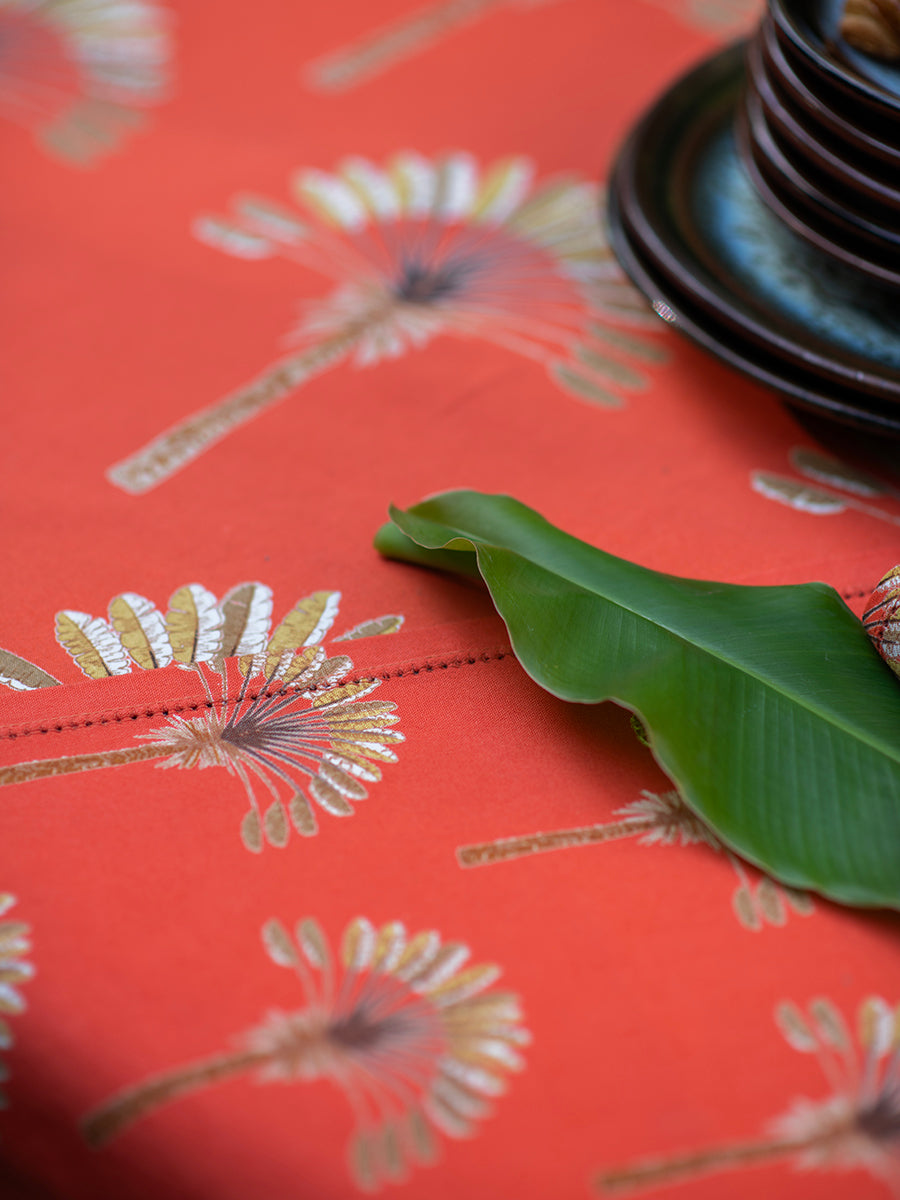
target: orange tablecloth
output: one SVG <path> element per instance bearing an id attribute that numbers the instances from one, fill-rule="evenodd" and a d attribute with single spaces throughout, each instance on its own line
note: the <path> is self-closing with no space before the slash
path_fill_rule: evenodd
<path id="1" fill-rule="evenodd" d="M 855 607 L 897 556 L 900 501 L 832 488 L 833 504 L 808 504 L 789 490 L 814 442 L 772 395 L 737 377 L 656 323 L 619 272 L 602 236 L 602 182 L 628 125 L 674 75 L 755 20 L 745 0 L 443 0 L 419 11 L 406 0 L 321 5 L 12 0 L 0 5 L 5 339 L 4 499 L 0 719 L 3 833 L 0 995 L 8 1108 L 0 1117 L 5 1195 L 82 1200 L 325 1200 L 376 1187 L 412 1198 L 586 1198 L 616 1184 L 684 1198 L 878 1198 L 897 1163 L 897 1095 L 888 1059 L 900 979 L 897 920 L 785 892 L 692 826 L 622 709 L 565 706 L 525 677 L 486 596 L 474 585 L 379 559 L 370 544 L 388 506 L 459 485 L 513 494 L 577 536 L 655 569 L 749 584 L 827 580 Z M 281 714 L 266 705 L 263 671 L 306 644 L 291 669 L 309 685 Z M 269 720 L 309 730 L 306 759 L 282 750 Z M 523 846 L 505 861 L 497 840 L 578 828 L 592 832 Z"/>

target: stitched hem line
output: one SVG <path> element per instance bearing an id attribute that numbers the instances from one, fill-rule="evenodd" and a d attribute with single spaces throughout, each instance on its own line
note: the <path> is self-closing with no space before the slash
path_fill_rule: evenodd
<path id="1" fill-rule="evenodd" d="M 40 734 L 60 733 L 106 725 L 133 722 L 186 713 L 196 713 L 211 709 L 213 705 L 207 700 L 194 702 L 176 700 L 152 707 L 114 710 L 104 710 L 96 714 L 88 714 L 57 722 L 25 723 L 0 729 L 0 740 L 8 741 Z M 502 660 L 512 655 L 512 650 L 493 649 L 459 654 L 449 658 L 425 658 L 390 670 L 351 674 L 341 682 L 358 684 L 361 680 L 376 678 L 384 682 L 482 663 Z M 868 597 L 872 588 L 843 589 L 839 594 L 844 601 Z M 246 695 L 245 700 L 253 701 L 265 693 L 265 689 Z M 284 689 L 277 689 L 267 694 L 275 695 Z M 237 702 L 230 698 L 225 704 Z"/>
<path id="2" fill-rule="evenodd" d="M 23 724 L 0 730 L 0 739 L 9 740 L 41 734 L 60 733 L 110 724 L 132 722 L 187 713 L 197 713 L 220 707 L 221 703 L 207 700 L 192 702 L 176 700 L 149 707 L 103 711 L 97 714 L 87 714 L 64 721 Z M 496 649 L 464 653 L 451 657 L 417 660 L 389 670 L 349 674 L 331 687 L 375 679 L 385 682 L 483 663 L 496 662 L 512 656 L 512 651 Z M 274 696 L 286 693 L 291 689 L 277 688 L 270 690 L 264 688 L 245 695 L 244 702 L 253 701 L 264 695 Z M 228 697 L 224 706 L 237 704 L 237 697 Z M 313 692 L 319 689 L 312 687 L 308 691 Z"/>

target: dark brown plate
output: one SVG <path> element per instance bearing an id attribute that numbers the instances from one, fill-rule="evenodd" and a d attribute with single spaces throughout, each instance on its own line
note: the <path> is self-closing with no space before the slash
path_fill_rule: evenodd
<path id="1" fill-rule="evenodd" d="M 900 266 L 893 267 L 877 262 L 871 246 L 863 248 L 834 222 L 824 219 L 820 214 L 812 212 L 797 198 L 786 194 L 783 184 L 783 177 L 773 178 L 769 171 L 770 164 L 758 154 L 758 144 L 752 142 L 744 112 L 740 113 L 735 130 L 736 140 L 743 163 L 759 196 L 775 218 L 819 253 L 825 255 L 881 285 L 900 289 Z"/>
<path id="2" fill-rule="evenodd" d="M 756 346 L 741 339 L 731 330 L 716 323 L 709 313 L 698 308 L 667 279 L 659 274 L 631 238 L 614 189 L 610 195 L 609 213 L 610 235 L 618 261 L 634 283 L 649 301 L 657 315 L 678 332 L 749 379 L 779 393 L 790 407 L 813 414 L 843 426 L 900 440 L 900 414 L 893 404 L 864 403 L 851 391 L 828 385 L 814 376 L 792 369 L 779 359 L 761 354 Z"/>
<path id="3" fill-rule="evenodd" d="M 777 37 L 772 20 L 767 16 L 762 19 L 757 37 L 766 74 L 799 118 L 802 112 L 823 132 L 839 140 L 849 151 L 859 153 L 862 163 L 875 173 L 886 168 L 900 172 L 900 148 L 875 136 L 870 120 L 864 127 L 848 118 L 848 107 L 844 103 L 842 111 L 833 105 L 831 93 L 825 88 L 812 89 L 805 81 L 792 61 L 790 61 Z M 833 99 L 840 107 L 840 96 Z"/>
<path id="4" fill-rule="evenodd" d="M 628 237 L 665 287 L 727 336 L 780 364 L 780 373 L 819 378 L 818 388 L 854 408 L 900 401 L 900 307 L 897 290 L 876 286 L 867 278 L 818 253 L 775 219 L 759 198 L 739 158 L 732 128 L 744 80 L 744 46 L 735 46 L 712 57 L 677 82 L 640 121 L 618 156 L 611 183 L 617 211 L 628 228 Z"/>
<path id="5" fill-rule="evenodd" d="M 900 227 L 877 223 L 878 211 L 873 209 L 871 218 L 842 199 L 840 191 L 825 188 L 810 174 L 803 174 L 774 133 L 769 115 L 757 91 L 751 87 L 745 94 L 736 125 L 737 143 L 742 159 L 761 195 L 777 217 L 819 249 L 878 281 L 900 287 Z"/>
<path id="6" fill-rule="evenodd" d="M 778 98 L 765 75 L 761 73 L 754 79 L 771 129 L 795 158 L 801 168 L 813 170 L 821 179 L 829 181 L 846 196 L 857 195 L 861 201 L 875 204 L 884 213 L 892 213 L 900 220 L 900 190 L 865 170 L 859 160 L 858 155 L 854 155 L 855 162 L 845 156 L 842 147 L 823 138 L 813 127 L 799 119 Z"/>
<path id="7" fill-rule="evenodd" d="M 779 38 L 814 74 L 839 93 L 867 109 L 874 115 L 895 127 L 900 123 L 900 69 L 854 50 L 840 37 L 839 28 L 844 0 L 769 0 L 769 9 Z M 896 135 L 888 140 L 895 143 L 900 142 L 900 127 Z"/>
<path id="8" fill-rule="evenodd" d="M 900 254 L 900 226 L 880 225 L 849 205 L 843 203 L 838 193 L 825 189 L 809 176 L 801 173 L 779 143 L 770 128 L 765 109 L 755 91 L 748 89 L 736 128 L 739 147 L 746 166 L 755 179 L 754 168 L 763 171 L 769 183 L 789 206 L 798 205 L 809 214 L 814 223 L 823 223 L 838 235 L 859 240 L 866 245 L 870 253 L 874 250 Z M 742 135 L 746 131 L 746 150 Z"/>

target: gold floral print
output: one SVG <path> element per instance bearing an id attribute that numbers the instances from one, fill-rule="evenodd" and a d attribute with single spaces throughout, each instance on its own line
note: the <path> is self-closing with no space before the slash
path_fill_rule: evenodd
<path id="1" fill-rule="evenodd" d="M 309 303 L 294 337 L 299 349 L 226 398 L 175 426 L 108 472 L 111 482 L 135 494 L 153 488 L 232 431 L 325 370 L 350 357 L 361 367 L 404 355 L 442 334 L 484 339 L 541 363 L 559 386 L 596 405 L 620 406 L 621 391 L 645 385 L 644 377 L 623 359 L 660 359 L 647 306 L 618 267 L 597 214 L 603 196 L 595 185 L 573 176 L 535 181 L 533 164 L 526 158 L 503 159 L 482 168 L 469 153 L 454 153 L 432 160 L 415 153 L 401 153 L 382 166 L 357 157 L 345 160 L 334 173 L 307 169 L 296 174 L 292 190 L 304 213 L 257 196 L 237 196 L 231 217 L 201 217 L 194 229 L 201 241 L 234 256 L 251 260 L 278 256 L 331 277 L 338 285 L 326 298 Z M 637 326 L 641 335 L 618 328 L 621 324 Z"/>
<path id="2" fill-rule="evenodd" d="M 803 476 L 803 480 L 764 471 L 754 471 L 751 476 L 751 486 L 758 494 L 799 511 L 817 515 L 836 515 L 851 509 L 899 526 L 900 516 L 868 501 L 875 499 L 900 501 L 900 492 L 878 478 L 820 452 L 797 446 L 790 453 L 792 465 Z"/>
<path id="3" fill-rule="evenodd" d="M 619 821 L 501 839 L 457 848 L 457 860 L 464 869 L 487 865 L 559 849 L 597 844 L 629 837 L 638 837 L 641 844 L 682 845 L 701 843 L 725 855 L 737 874 L 738 886 L 732 897 L 733 909 L 740 923 L 748 930 L 758 931 L 766 924 L 780 926 L 785 924 L 790 910 L 804 916 L 812 914 L 813 904 L 807 893 L 779 884 L 763 873 L 754 886 L 745 866 L 718 838 L 712 830 L 684 801 L 675 790 L 659 795 L 644 790 L 641 799 L 615 811 Z"/>
<path id="4" fill-rule="evenodd" d="M 143 111 L 161 103 L 168 95 L 172 51 L 171 12 L 153 0 L 0 0 L 0 114 L 34 129 L 45 150 L 75 164 L 87 164 L 107 154 L 143 122 Z"/>
<path id="5" fill-rule="evenodd" d="M 200 583 L 183 585 L 174 591 L 163 614 L 150 599 L 131 591 L 115 596 L 108 605 L 108 619 L 69 609 L 56 613 L 56 638 L 85 676 L 96 679 L 173 665 L 220 667 L 224 659 L 265 656 L 266 668 L 275 666 L 284 652 L 322 643 L 337 618 L 342 593 L 322 590 L 299 600 L 272 632 L 273 596 L 270 587 L 258 582 L 243 582 L 230 589 L 220 600 Z M 0 650 L 0 683 L 19 690 L 57 685 L 60 681 L 11 651 Z M 343 641 L 395 633 L 402 627 L 403 615 L 389 614 L 363 622 L 330 640 Z"/>
<path id="6" fill-rule="evenodd" d="M 23 691 L 59 685 L 60 681 L 31 662 L 0 647 L 0 684 L 14 690 Z"/>
<path id="7" fill-rule="evenodd" d="M 530 1040 L 516 995 L 492 989 L 501 969 L 493 964 L 466 966 L 471 951 L 461 942 L 445 942 L 435 930 L 409 936 L 400 921 L 378 927 L 358 916 L 344 930 L 337 964 L 321 926 L 310 917 L 297 922 L 294 938 L 277 919 L 263 926 L 263 945 L 274 963 L 295 972 L 305 995 L 305 1006 L 292 1012 L 270 1011 L 261 1023 L 236 1039 L 237 1047 L 151 1078 L 116 1095 L 87 1117 L 83 1129 L 90 1144 L 101 1146 L 138 1119 L 183 1094 L 255 1070 L 259 1083 L 331 1080 L 347 1097 L 357 1126 L 349 1147 L 350 1166 L 357 1186 L 373 1191 L 385 1182 L 403 1180 L 414 1165 L 431 1163 L 437 1155 L 436 1132 L 455 1138 L 470 1137 L 491 1111 L 491 1101 L 506 1090 L 505 1074 L 525 1066 L 519 1049 Z"/>
<path id="8" fill-rule="evenodd" d="M 333 92 L 347 90 L 387 71 L 394 66 L 441 42 L 450 34 L 496 12 L 509 11 L 520 13 L 552 3 L 557 0 L 434 0 L 429 4 L 362 36 L 352 44 L 311 63 L 305 73 L 308 85 L 316 90 Z M 696 27 L 722 33 L 735 31 L 748 23 L 760 7 L 757 0 L 650 0 L 654 4 L 671 12 Z"/>
<path id="9" fill-rule="evenodd" d="M 380 780 L 382 765 L 397 762 L 394 747 L 404 736 L 390 727 L 397 722 L 394 703 L 370 699 L 378 680 L 348 678 L 353 663 L 345 654 L 329 658 L 321 643 L 336 618 L 340 593 L 322 591 L 300 600 L 272 632 L 272 593 L 258 582 L 233 587 L 220 602 L 200 584 L 187 585 L 173 593 L 165 618 L 147 598 L 128 592 L 110 601 L 110 622 L 68 609 L 57 616 L 57 638 L 85 674 L 93 678 L 176 664 L 198 672 L 206 693 L 205 715 L 190 717 L 170 712 L 162 725 L 137 738 L 138 744 L 111 750 L 32 761 L 0 768 L 0 786 L 155 759 L 160 767 L 193 768 L 222 767 L 242 782 L 249 805 L 240 829 L 246 848 L 258 853 L 266 842 L 280 848 L 288 843 L 291 826 L 304 837 L 316 834 L 317 824 L 311 802 L 336 817 L 353 815 L 352 802 L 367 798 L 366 784 Z M 403 618 L 392 614 L 360 624 L 333 640 L 338 641 L 394 632 Z M 270 801 L 262 806 L 254 792 L 254 780 L 263 784 Z"/>
<path id="10" fill-rule="evenodd" d="M 888 1184 L 894 1196 L 900 1187 L 900 1007 L 888 1005 L 881 997 L 869 996 L 859 1005 L 857 1021 L 858 1050 L 839 1010 L 827 997 L 811 1001 L 807 1015 L 787 1001 L 776 1008 L 776 1022 L 792 1049 L 817 1056 L 831 1092 L 821 1100 L 796 1099 L 788 1111 L 772 1121 L 770 1136 L 756 1141 L 727 1144 L 666 1159 L 653 1159 L 600 1173 L 596 1184 L 609 1195 L 664 1185 L 697 1174 L 749 1166 L 786 1158 L 799 1170 L 865 1170 Z"/>
<path id="11" fill-rule="evenodd" d="M 33 965 L 22 957 L 30 951 L 29 926 L 17 920 L 0 919 L 0 1051 L 12 1048 L 14 1038 L 8 1018 L 19 1014 L 25 1010 L 27 1004 L 19 988 L 34 975 Z M 16 898 L 9 894 L 0 894 L 0 918 L 5 918 L 16 902 Z M 8 1072 L 4 1064 L 0 1061 L 0 1083 L 8 1079 Z M 8 1102 L 5 1093 L 0 1088 L 0 1108 L 6 1107 Z"/>

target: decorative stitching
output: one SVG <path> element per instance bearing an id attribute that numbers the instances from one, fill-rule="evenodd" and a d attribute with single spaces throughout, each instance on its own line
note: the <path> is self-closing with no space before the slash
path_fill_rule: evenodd
<path id="1" fill-rule="evenodd" d="M 209 710 L 212 706 L 208 700 L 189 704 L 167 704 L 162 707 L 118 712 L 60 723 L 8 728 L 0 731 L 0 739 L 11 740 L 21 737 L 90 728 L 96 725 L 104 725 L 190 712 Z M 349 676 L 344 682 L 357 683 L 364 678 L 377 678 L 384 682 L 470 665 L 504 660 L 512 652 L 496 650 L 476 652 L 436 661 L 427 660 L 386 672 L 373 672 Z M 870 594 L 871 588 L 845 589 L 839 593 L 844 600 L 864 598 Z M 251 700 L 257 699 L 263 692 L 259 691 L 247 697 Z"/>
<path id="2" fill-rule="evenodd" d="M 11 740 L 21 737 L 90 728 L 95 725 L 104 725 L 190 712 L 199 712 L 214 707 L 208 699 L 194 703 L 174 704 L 167 702 L 163 707 L 126 710 L 103 715 L 74 719 L 68 722 L 9 728 L 0 731 L 0 738 Z M 508 649 L 476 652 L 436 661 L 427 660 L 384 672 L 375 671 L 346 677 L 340 683 L 358 683 L 365 679 L 378 679 L 383 682 L 460 667 L 503 660 L 512 654 Z M 248 695 L 245 700 L 255 700 L 267 692 L 265 688 Z M 276 695 L 285 690 L 279 688 L 268 694 Z M 225 705 L 236 703 L 236 698 L 229 698 Z M 317 691 L 318 687 L 311 687 L 309 691 Z"/>

